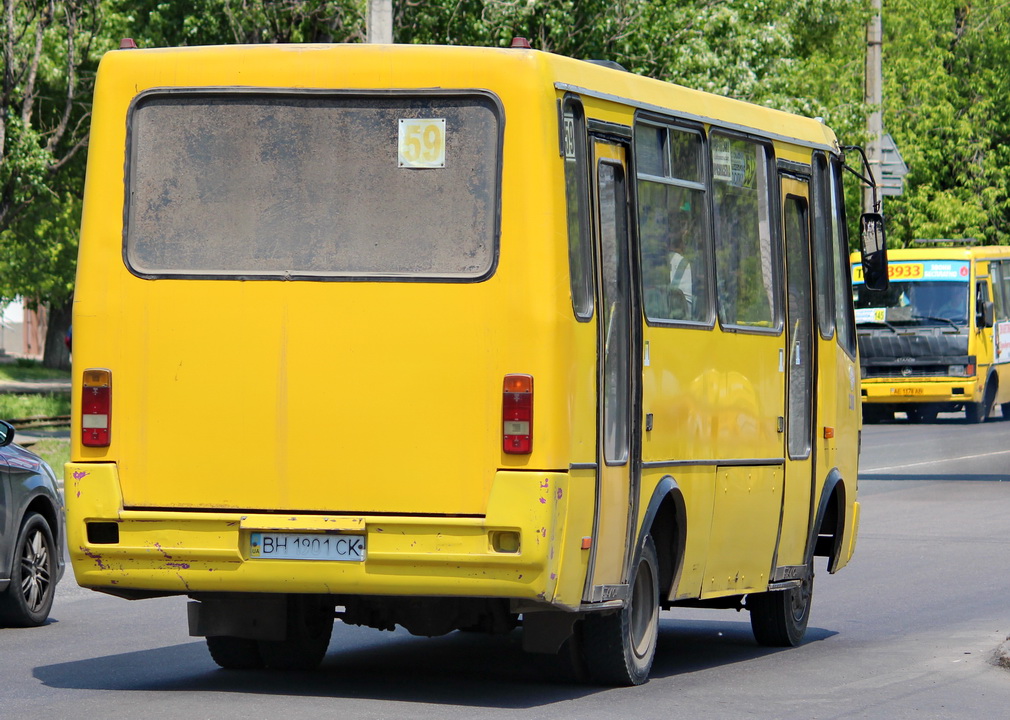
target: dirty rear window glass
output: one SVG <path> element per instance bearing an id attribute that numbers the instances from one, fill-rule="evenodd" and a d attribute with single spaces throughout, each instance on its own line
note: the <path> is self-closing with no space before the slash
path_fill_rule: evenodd
<path id="1" fill-rule="evenodd" d="M 125 254 L 132 271 L 145 276 L 192 276 L 268 278 L 361 277 L 476 279 L 491 273 L 496 255 L 500 161 L 501 114 L 496 100 L 487 94 L 407 95 L 361 95 L 270 93 L 173 93 L 150 94 L 137 100 L 130 117 Z"/>

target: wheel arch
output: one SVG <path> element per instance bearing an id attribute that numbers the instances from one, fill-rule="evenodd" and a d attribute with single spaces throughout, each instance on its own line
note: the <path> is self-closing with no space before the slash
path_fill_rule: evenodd
<path id="1" fill-rule="evenodd" d="M 686 539 L 686 506 L 682 491 L 674 478 L 667 474 L 657 484 L 653 491 L 643 517 L 637 539 L 632 567 L 636 567 L 645 546 L 647 536 L 652 535 L 658 557 L 660 598 L 662 605 L 674 598 L 679 583 L 683 562 Z"/>
<path id="2" fill-rule="evenodd" d="M 811 528 L 810 556 L 828 557 L 828 573 L 834 573 L 841 554 L 846 524 L 846 513 L 848 508 L 846 482 L 837 468 L 833 468 L 829 473 L 822 488 L 814 523 Z"/>

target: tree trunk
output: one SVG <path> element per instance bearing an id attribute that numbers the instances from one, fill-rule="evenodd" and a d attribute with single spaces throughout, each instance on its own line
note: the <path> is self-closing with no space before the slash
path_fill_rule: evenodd
<path id="1" fill-rule="evenodd" d="M 43 366 L 51 368 L 70 369 L 70 352 L 65 343 L 65 336 L 71 325 L 73 303 L 71 298 L 60 304 L 49 305 L 48 320 L 44 349 Z"/>

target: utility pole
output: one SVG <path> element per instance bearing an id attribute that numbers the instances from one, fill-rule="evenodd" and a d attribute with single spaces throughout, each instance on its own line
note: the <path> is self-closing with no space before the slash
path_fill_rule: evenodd
<path id="1" fill-rule="evenodd" d="M 866 151 L 873 179 L 879 184 L 881 177 L 883 123 L 882 108 L 882 42 L 883 38 L 882 27 L 882 0 L 872 0 L 873 15 L 867 26 L 867 41 L 865 91 L 865 101 L 872 109 L 867 121 L 868 141 Z M 873 207 L 873 190 L 864 186 L 863 193 L 863 212 L 877 212 L 883 209 Z"/>
<path id="2" fill-rule="evenodd" d="M 392 0 L 368 0 L 366 23 L 367 43 L 393 44 L 392 24 Z"/>

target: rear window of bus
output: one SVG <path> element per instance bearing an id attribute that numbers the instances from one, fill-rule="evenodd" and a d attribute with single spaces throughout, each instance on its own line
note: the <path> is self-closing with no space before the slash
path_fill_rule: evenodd
<path id="1" fill-rule="evenodd" d="M 144 277 L 231 277 L 273 279 L 372 277 L 396 279 L 479 280 L 493 272 L 497 249 L 502 113 L 496 97 L 483 93 L 353 95 L 321 92 L 203 91 L 151 91 L 135 99 L 129 118 L 125 259 L 132 272 Z"/>

